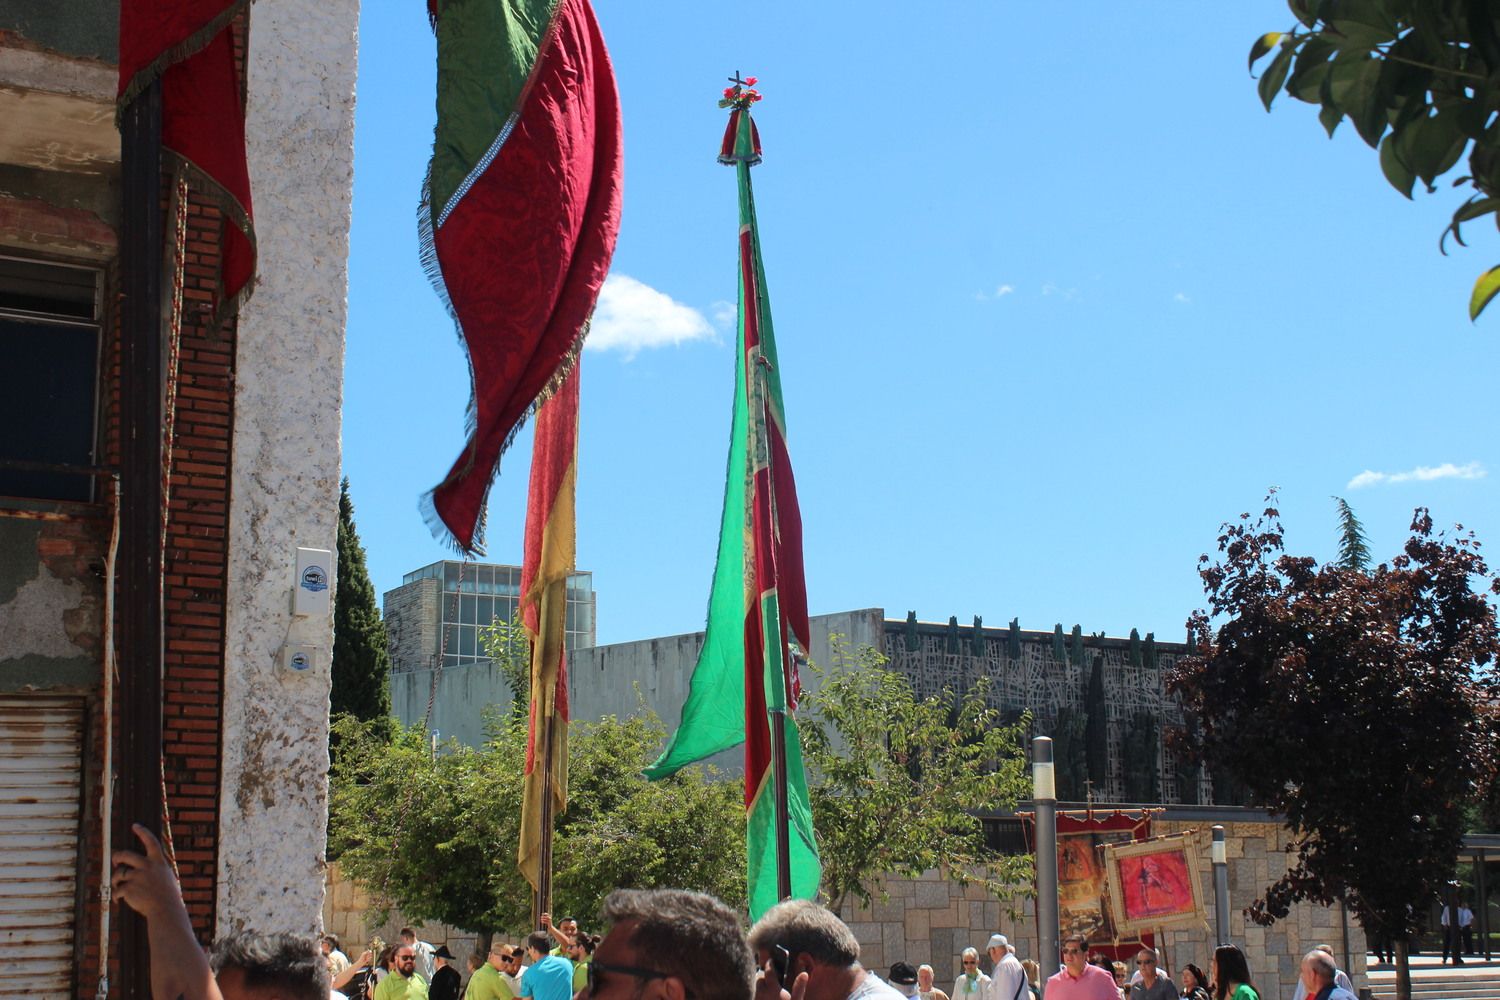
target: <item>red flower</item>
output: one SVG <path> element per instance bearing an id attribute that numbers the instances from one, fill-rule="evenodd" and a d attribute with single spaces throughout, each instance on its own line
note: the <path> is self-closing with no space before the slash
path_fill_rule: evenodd
<path id="1" fill-rule="evenodd" d="M 734 88 L 730 87 L 724 89 L 723 94 L 724 98 L 732 98 L 734 95 Z"/>
<path id="2" fill-rule="evenodd" d="M 758 81 L 757 78 L 752 76 L 748 78 L 743 82 L 748 86 L 754 87 Z"/>

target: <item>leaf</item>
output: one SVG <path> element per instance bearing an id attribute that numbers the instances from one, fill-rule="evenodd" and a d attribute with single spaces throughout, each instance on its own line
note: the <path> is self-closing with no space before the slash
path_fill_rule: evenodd
<path id="1" fill-rule="evenodd" d="M 1385 136 L 1380 145 L 1380 166 L 1387 180 L 1409 200 L 1416 176 L 1400 159 L 1395 152 L 1395 134 Z"/>
<path id="2" fill-rule="evenodd" d="M 1378 84 L 1381 70 L 1381 61 L 1377 59 L 1342 58 L 1334 60 L 1323 91 L 1324 105 L 1331 103 L 1347 114 L 1358 130 L 1361 136 L 1372 148 L 1376 146 L 1387 124 L 1384 101 L 1380 97 Z"/>
<path id="3" fill-rule="evenodd" d="M 1342 18 L 1328 20 L 1330 30 L 1325 33 L 1326 37 L 1342 50 L 1368 52 L 1380 45 L 1395 39 L 1396 32 L 1393 25 L 1378 26 L 1355 20 Z"/>
<path id="4" fill-rule="evenodd" d="M 1280 90 L 1286 79 L 1291 66 L 1294 50 L 1291 46 L 1285 46 L 1272 61 L 1258 83 L 1258 91 L 1264 107 L 1269 111 L 1276 95 Z"/>
<path id="5" fill-rule="evenodd" d="M 1451 222 L 1446 228 L 1440 241 L 1440 249 L 1446 254 L 1445 242 L 1450 231 L 1460 245 L 1467 245 L 1461 235 L 1461 224 L 1497 211 L 1500 207 L 1500 197 L 1483 197 L 1476 195 L 1454 212 Z M 1500 222 L 1499 215 L 1496 222 Z"/>
<path id="6" fill-rule="evenodd" d="M 1282 39 L 1284 33 L 1276 32 L 1269 32 L 1258 38 L 1252 46 L 1247 63 L 1248 70 L 1253 75 L 1255 63 L 1271 51 Z"/>
<path id="7" fill-rule="evenodd" d="M 1319 120 L 1323 125 L 1329 137 L 1332 138 L 1338 125 L 1342 120 L 1343 116 L 1337 107 L 1330 104 L 1325 104 L 1319 113 Z"/>
<path id="8" fill-rule="evenodd" d="M 1479 315 L 1496 295 L 1500 293 L 1500 266 L 1496 266 L 1486 272 L 1476 281 L 1469 306 L 1471 321 L 1477 320 Z"/>
<path id="9" fill-rule="evenodd" d="M 1450 112 L 1441 112 L 1437 115 L 1414 121 L 1399 133 L 1397 152 L 1403 160 L 1430 188 L 1435 180 L 1456 163 L 1468 141 L 1458 125 L 1458 115 Z"/>

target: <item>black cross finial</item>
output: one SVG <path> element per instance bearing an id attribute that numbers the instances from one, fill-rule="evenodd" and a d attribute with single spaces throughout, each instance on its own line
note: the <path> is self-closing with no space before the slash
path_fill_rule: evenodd
<path id="1" fill-rule="evenodd" d="M 749 82 L 741 78 L 738 70 L 737 69 L 734 76 L 727 80 L 736 86 L 736 90 L 743 86 Z"/>

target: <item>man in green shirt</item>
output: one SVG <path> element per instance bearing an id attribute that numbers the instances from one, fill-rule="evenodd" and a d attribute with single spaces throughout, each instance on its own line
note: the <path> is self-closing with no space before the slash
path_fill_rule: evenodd
<path id="1" fill-rule="evenodd" d="M 507 980 L 500 974 L 504 971 L 508 971 L 511 963 L 511 948 L 496 940 L 491 946 L 486 962 L 479 967 L 471 978 L 463 1000 L 514 1000 L 514 994 Z"/>
<path id="2" fill-rule="evenodd" d="M 413 945 L 404 943 L 397 948 L 394 957 L 394 969 L 381 980 L 376 989 L 374 1000 L 428 1000 L 428 985 L 415 970 L 416 954 Z"/>

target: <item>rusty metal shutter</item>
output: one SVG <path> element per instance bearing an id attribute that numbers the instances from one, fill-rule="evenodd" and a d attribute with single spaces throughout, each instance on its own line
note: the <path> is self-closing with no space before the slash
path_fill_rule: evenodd
<path id="1" fill-rule="evenodd" d="M 83 738 L 83 703 L 80 699 L 16 696 L 0 697 L 0 955 L 4 956 L 6 974 L 0 978 L 0 997 L 21 996 L 65 997 L 72 993 Z"/>

